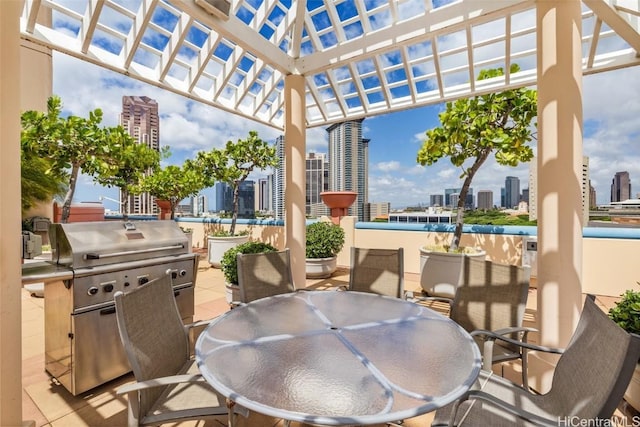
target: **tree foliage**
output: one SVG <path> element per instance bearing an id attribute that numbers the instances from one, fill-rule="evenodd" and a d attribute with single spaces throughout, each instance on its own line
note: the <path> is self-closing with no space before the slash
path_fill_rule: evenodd
<path id="1" fill-rule="evenodd" d="M 205 177 L 207 187 L 213 186 L 217 182 L 227 183 L 232 189 L 233 194 L 232 221 L 229 234 L 234 235 L 238 212 L 240 184 L 246 180 L 251 172 L 257 169 L 265 169 L 271 167 L 277 167 L 278 163 L 275 147 L 260 139 L 256 131 L 250 131 L 248 137 L 244 139 L 238 139 L 237 142 L 228 141 L 224 149 L 213 149 L 207 152 L 199 152 L 194 162 L 195 168 L 202 171 Z"/>
<path id="2" fill-rule="evenodd" d="M 528 144 L 533 138 L 534 119 L 537 115 L 537 92 L 531 89 L 521 88 L 468 98 L 446 103 L 445 111 L 439 114 L 441 126 L 428 130 L 417 156 L 418 163 L 424 166 L 433 164 L 443 157 L 449 157 L 452 164 L 463 169 L 460 178 L 464 180 L 459 197 L 455 231 L 449 251 L 454 251 L 458 249 L 462 232 L 464 213 L 464 204 L 472 181 L 478 170 L 491 154 L 495 152 L 496 161 L 501 165 L 516 166 L 520 162 L 528 162 L 533 156 L 533 151 Z M 478 81 L 502 76 L 505 71 L 501 68 L 484 70 L 479 73 Z M 510 69 L 511 74 L 517 72 L 520 67 L 514 63 Z"/>
<path id="3" fill-rule="evenodd" d="M 116 187 L 120 189 L 123 202 L 122 210 L 124 219 L 127 219 L 129 195 L 136 192 L 137 187 L 145 172 L 160 165 L 160 153 L 145 144 L 139 144 L 127 133 L 122 126 L 104 129 L 104 143 L 105 157 L 96 162 L 96 169 L 94 180 L 101 185 L 109 187 Z"/>
<path id="4" fill-rule="evenodd" d="M 51 170 L 51 165 L 48 159 L 36 156 L 22 150 L 21 161 L 21 208 L 23 216 L 30 209 L 40 202 L 50 202 L 54 196 L 62 196 L 66 191 L 66 187 L 65 183 L 68 182 L 68 176 L 63 172 L 59 174 L 46 173 Z"/>
<path id="5" fill-rule="evenodd" d="M 61 117 L 62 109 L 61 99 L 57 96 L 53 96 L 48 99 L 46 112 L 34 111 L 25 111 L 21 117 L 22 130 L 21 135 L 21 143 L 23 151 L 31 155 L 48 159 L 50 167 L 45 173 L 52 176 L 62 176 L 67 170 L 69 179 L 66 193 L 63 204 L 61 221 L 66 222 L 69 216 L 71 204 L 76 187 L 78 175 L 81 170 L 87 175 L 94 176 L 100 167 L 100 163 L 109 153 L 105 139 L 105 134 L 99 126 L 102 120 L 102 112 L 99 108 L 89 113 L 89 118 L 84 118 L 75 116 Z"/>
<path id="6" fill-rule="evenodd" d="M 182 166 L 171 165 L 156 168 L 153 173 L 143 178 L 137 191 L 147 192 L 158 199 L 170 201 L 171 210 L 171 219 L 174 219 L 176 208 L 180 201 L 188 197 L 197 195 L 202 189 L 206 188 L 206 181 L 201 171 L 196 168 L 192 162 L 187 162 Z"/>

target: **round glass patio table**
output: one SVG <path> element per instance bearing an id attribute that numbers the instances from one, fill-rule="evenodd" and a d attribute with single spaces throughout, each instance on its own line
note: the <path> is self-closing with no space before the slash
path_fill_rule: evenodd
<path id="1" fill-rule="evenodd" d="M 205 379 L 224 396 L 249 409 L 270 416 L 307 423 L 327 425 L 363 425 L 396 421 L 427 413 L 454 401 L 470 388 L 479 374 L 481 361 L 479 349 L 466 331 L 448 318 L 430 309 L 405 300 L 351 291 L 301 291 L 257 300 L 234 309 L 215 319 L 199 337 L 196 344 L 196 361 Z"/>

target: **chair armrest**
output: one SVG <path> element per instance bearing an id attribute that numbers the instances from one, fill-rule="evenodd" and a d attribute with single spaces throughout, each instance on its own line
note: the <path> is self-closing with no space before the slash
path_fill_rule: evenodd
<path id="1" fill-rule="evenodd" d="M 471 336 L 483 335 L 488 337 L 493 340 L 498 340 L 503 341 L 516 346 L 520 347 L 524 349 L 544 352 L 558 354 L 562 354 L 565 349 L 542 346 L 530 343 L 517 340 L 498 334 L 494 331 L 482 330 L 475 330 L 470 333 Z M 532 328 L 521 328 L 522 329 L 526 329 L 530 331 L 531 329 L 536 330 Z M 520 328 L 513 328 L 515 333 Z M 513 329 L 511 328 L 504 328 L 507 329 Z"/>
<path id="2" fill-rule="evenodd" d="M 472 390 L 466 395 L 466 400 L 475 399 L 484 401 L 509 413 L 530 421 L 536 425 L 552 427 L 558 427 L 558 419 L 550 419 L 542 417 L 538 415 L 521 409 L 499 399 L 494 396 L 480 390 Z M 462 425 L 464 425 L 463 421 Z M 454 418 L 455 420 L 455 413 Z"/>
<path id="3" fill-rule="evenodd" d="M 408 291 L 406 292 L 405 293 L 406 299 L 417 301 L 434 301 L 448 303 L 450 307 L 451 307 L 453 303 L 453 299 L 444 297 L 432 296 L 417 296 L 413 295 L 413 292 Z"/>
<path id="4" fill-rule="evenodd" d="M 205 380 L 201 374 L 181 374 L 183 375 L 178 375 L 156 378 L 150 380 L 128 384 L 125 385 L 117 389 L 116 393 L 120 395 L 135 392 L 146 389 L 174 384 L 193 382 L 205 382 Z"/>
<path id="5" fill-rule="evenodd" d="M 527 327 L 509 327 L 507 328 L 503 328 L 495 330 L 492 330 L 493 334 L 500 335 L 505 335 L 509 334 L 522 332 L 525 337 L 529 332 L 537 332 L 539 331 L 535 328 Z"/>

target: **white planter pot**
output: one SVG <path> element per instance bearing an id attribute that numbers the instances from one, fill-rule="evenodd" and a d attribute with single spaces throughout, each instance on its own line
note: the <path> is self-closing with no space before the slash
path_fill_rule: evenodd
<path id="1" fill-rule="evenodd" d="M 188 252 L 191 253 L 192 253 L 193 243 L 193 233 L 191 232 L 187 232 L 189 233 L 185 233 L 185 235 L 187 238 L 187 244 Z"/>
<path id="2" fill-rule="evenodd" d="M 476 257 L 484 259 L 486 255 L 486 251 L 481 251 L 475 254 L 471 254 L 440 252 L 431 251 L 421 247 L 420 252 L 420 282 L 421 286 L 429 295 L 449 298 L 453 298 L 456 290 L 460 283 L 463 277 L 463 257 Z"/>
<path id="3" fill-rule="evenodd" d="M 625 401 L 636 410 L 640 412 L 640 364 L 637 364 L 633 375 L 624 395 Z"/>
<path id="4" fill-rule="evenodd" d="M 331 276 L 335 271 L 337 267 L 337 256 L 327 258 L 306 258 L 306 278 L 327 278 Z"/>
<path id="5" fill-rule="evenodd" d="M 247 235 L 240 236 L 218 237 L 208 237 L 208 260 L 212 267 L 221 268 L 221 261 L 222 257 L 227 250 L 248 241 L 250 237 Z"/>

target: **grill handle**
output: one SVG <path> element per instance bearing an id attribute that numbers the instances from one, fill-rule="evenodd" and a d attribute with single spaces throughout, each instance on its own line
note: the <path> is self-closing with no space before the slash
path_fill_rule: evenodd
<path id="1" fill-rule="evenodd" d="M 82 256 L 86 260 L 94 260 L 110 258 L 114 257 L 132 255 L 173 250 L 178 249 L 183 249 L 184 246 L 181 244 L 168 246 L 138 250 L 116 252 L 104 254 L 92 253 L 87 253 Z"/>

